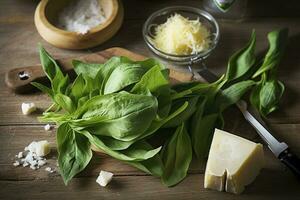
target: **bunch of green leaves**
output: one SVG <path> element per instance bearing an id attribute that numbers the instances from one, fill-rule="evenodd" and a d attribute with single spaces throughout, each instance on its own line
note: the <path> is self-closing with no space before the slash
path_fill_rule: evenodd
<path id="1" fill-rule="evenodd" d="M 154 59 L 149 59 L 142 61 L 133 61 L 125 57 L 113 57 L 103 64 L 85 63 L 74 59 L 73 64 L 77 76 L 72 83 L 68 76 L 63 74 L 54 59 L 40 46 L 40 52 L 41 62 L 44 70 L 51 83 L 51 88 L 37 83 L 31 83 L 49 95 L 54 102 L 44 113 L 40 120 L 44 122 L 54 122 L 59 126 L 57 132 L 58 159 L 61 174 L 66 184 L 87 166 L 92 157 L 92 150 L 102 151 L 114 158 L 133 166 L 145 172 L 161 178 L 162 182 L 168 186 L 176 185 L 186 177 L 192 157 L 203 159 L 207 157 L 215 127 L 222 128 L 224 124 L 223 115 L 224 110 L 238 101 L 248 93 L 250 93 L 250 99 L 254 106 L 265 116 L 276 108 L 283 91 L 283 84 L 276 78 L 277 66 L 282 56 L 287 37 L 287 30 L 283 29 L 268 34 L 270 47 L 263 61 L 256 59 L 255 51 L 256 39 L 255 32 L 253 31 L 249 42 L 229 59 L 226 73 L 213 83 L 207 83 L 193 82 L 169 85 L 169 72 L 164 66 Z"/>

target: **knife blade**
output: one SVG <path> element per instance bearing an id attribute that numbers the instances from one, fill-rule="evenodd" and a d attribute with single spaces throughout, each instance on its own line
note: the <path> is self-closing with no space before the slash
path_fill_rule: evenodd
<path id="1" fill-rule="evenodd" d="M 239 109 L 242 113 L 244 117 L 256 131 L 263 140 L 274 155 L 284 164 L 300 179 L 300 159 L 295 155 L 291 152 L 287 144 L 283 142 L 279 142 L 270 132 L 266 127 L 265 123 L 260 119 L 257 119 L 254 114 L 251 113 L 247 108 L 247 104 L 245 101 L 241 100 L 236 103 L 236 104 Z M 197 72 L 200 76 L 208 82 L 210 83 L 215 81 L 218 80 L 218 77 L 204 66 L 204 67 L 200 68 Z"/>

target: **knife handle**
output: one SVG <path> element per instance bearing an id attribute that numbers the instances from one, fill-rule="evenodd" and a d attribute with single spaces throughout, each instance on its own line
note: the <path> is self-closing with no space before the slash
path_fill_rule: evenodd
<path id="1" fill-rule="evenodd" d="M 297 177 L 298 178 L 300 179 L 300 159 L 295 155 L 288 149 L 284 150 L 279 156 L 280 161 L 286 165 Z"/>

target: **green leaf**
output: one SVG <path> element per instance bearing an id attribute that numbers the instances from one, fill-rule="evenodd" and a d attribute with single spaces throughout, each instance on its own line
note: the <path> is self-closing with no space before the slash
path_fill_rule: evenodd
<path id="1" fill-rule="evenodd" d="M 105 121 L 100 121 L 97 125 L 93 124 L 87 129 L 97 135 L 109 136 L 119 140 L 125 141 L 129 141 L 141 136 L 150 125 L 156 115 L 157 109 L 157 101 L 155 97 L 146 95 L 142 95 L 132 94 L 125 92 L 119 92 L 121 93 L 116 93 L 105 95 L 95 97 L 86 102 L 75 114 L 80 118 L 90 118 L 102 116 L 108 119 Z"/>
<path id="2" fill-rule="evenodd" d="M 183 122 L 176 130 L 170 139 L 164 146 L 161 155 L 164 166 L 164 172 L 162 178 L 162 182 L 169 187 L 177 184 L 184 179 L 187 174 L 188 169 L 192 158 L 192 148 L 190 139 Z"/>
<path id="3" fill-rule="evenodd" d="M 251 39 L 250 40 L 245 47 L 241 49 L 234 54 L 230 57 L 226 73 L 225 78 L 227 81 L 231 81 L 240 77 L 246 74 L 255 63 L 255 52 L 256 36 L 255 31 L 252 31 Z"/>
<path id="4" fill-rule="evenodd" d="M 269 49 L 265 57 L 262 65 L 253 76 L 253 78 L 257 77 L 263 73 L 278 66 L 279 63 L 282 57 L 286 47 L 288 40 L 288 29 L 286 28 L 270 32 L 268 35 L 269 47 Z"/>
<path id="5" fill-rule="evenodd" d="M 198 95 L 192 95 L 176 100 L 172 105 L 171 112 L 178 109 L 179 107 L 183 105 L 184 102 L 188 102 L 188 105 L 186 109 L 178 115 L 167 122 L 163 127 L 165 128 L 176 127 L 178 126 L 190 118 L 191 115 L 195 112 L 197 108 L 196 107 L 199 97 Z"/>
<path id="6" fill-rule="evenodd" d="M 44 85 L 37 82 L 31 82 L 31 86 L 32 85 L 40 90 L 45 93 L 52 98 L 53 98 L 53 92 L 49 87 L 45 86 Z"/>
<path id="7" fill-rule="evenodd" d="M 166 117 L 169 113 L 171 106 L 170 90 L 170 86 L 169 82 L 165 77 L 162 71 L 160 70 L 162 70 L 161 66 L 157 65 L 155 65 L 142 76 L 139 82 L 135 84 L 131 91 L 132 93 L 143 94 L 148 92 L 149 91 L 155 96 L 157 97 L 158 101 L 158 115 L 162 118 Z"/>
<path id="8" fill-rule="evenodd" d="M 61 175 L 62 175 L 65 184 L 67 185 L 70 180 L 77 174 L 83 170 L 89 163 L 92 157 L 92 152 L 90 148 L 90 144 L 87 138 L 82 135 L 77 133 L 72 130 L 70 126 L 66 122 L 65 124 L 60 125 L 57 131 L 57 135 L 58 157 L 58 161 Z"/>
<path id="9" fill-rule="evenodd" d="M 117 151 L 113 150 L 108 147 L 96 136 L 84 130 L 79 131 L 79 132 L 88 138 L 91 144 L 92 144 L 97 148 L 103 151 L 109 155 L 119 160 L 126 161 L 143 161 L 149 159 L 153 157 L 160 151 L 161 147 L 159 147 L 155 149 L 149 149 L 147 144 L 146 146 L 143 141 L 140 141 L 136 143 L 134 148 L 129 148 L 123 151 Z"/>
<path id="10" fill-rule="evenodd" d="M 74 81 L 71 88 L 71 94 L 76 98 L 74 99 L 79 100 L 80 97 L 84 96 L 85 92 L 85 81 L 82 75 L 83 74 L 79 74 L 75 80 Z"/>
<path id="11" fill-rule="evenodd" d="M 262 115 L 264 117 L 265 117 L 270 113 L 277 109 L 278 107 L 279 102 L 284 92 L 284 85 L 279 81 L 273 80 L 269 80 L 271 81 L 262 82 L 252 91 L 251 98 L 250 98 L 252 105 L 254 105 L 259 111 Z"/>
<path id="12" fill-rule="evenodd" d="M 50 81 L 54 81 L 52 80 L 56 77 L 63 78 L 63 75 L 59 67 L 56 62 L 48 53 L 40 44 L 39 48 L 40 58 L 42 66 L 43 69 Z"/>
<path id="13" fill-rule="evenodd" d="M 234 104 L 241 99 L 242 96 L 254 85 L 255 85 L 255 82 L 251 80 L 246 80 L 248 81 L 242 81 L 234 84 L 222 91 L 220 91 L 216 98 L 216 106 L 217 106 L 221 109 L 218 109 L 222 112 L 229 106 Z"/>
<path id="14" fill-rule="evenodd" d="M 145 172 L 146 173 L 150 174 L 154 176 L 161 177 L 163 173 L 163 165 L 160 157 L 159 154 L 156 154 L 155 156 L 149 159 L 142 161 L 137 161 L 125 162 Z M 149 146 L 151 147 L 150 144 Z"/>
<path id="15" fill-rule="evenodd" d="M 205 102 L 202 102 L 202 107 L 199 108 L 195 114 L 192 119 L 191 125 L 191 135 L 193 148 L 197 158 L 203 159 L 207 157 L 212 139 L 213 132 L 216 127 L 218 127 L 218 126 L 217 122 L 219 118 L 219 114 L 217 113 L 210 114 L 206 115 L 203 115 Z"/>
<path id="16" fill-rule="evenodd" d="M 116 92 L 125 88 L 126 87 L 139 81 L 141 78 L 149 69 L 138 64 L 121 63 L 121 64 L 116 67 L 112 72 L 108 78 L 105 84 L 104 89 L 104 94 L 108 94 L 111 93 Z"/>
<path id="17" fill-rule="evenodd" d="M 65 110 L 70 113 L 73 113 L 74 112 L 76 108 L 71 98 L 65 95 L 61 94 L 56 94 L 54 97 L 54 99 L 58 105 L 59 105 Z"/>
<path id="18" fill-rule="evenodd" d="M 103 66 L 103 64 L 93 63 L 87 63 L 77 60 L 73 60 L 72 63 L 75 71 L 78 76 L 81 74 L 81 75 L 90 77 L 94 79 L 96 76 L 98 72 Z"/>

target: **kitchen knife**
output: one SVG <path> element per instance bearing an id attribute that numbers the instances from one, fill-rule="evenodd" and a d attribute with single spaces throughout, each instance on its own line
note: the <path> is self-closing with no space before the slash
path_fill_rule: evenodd
<path id="1" fill-rule="evenodd" d="M 263 124 L 262 120 L 257 120 L 254 115 L 250 113 L 247 109 L 247 104 L 245 101 L 241 100 L 235 104 L 237 105 L 237 106 L 242 113 L 244 117 L 255 129 L 259 135 L 264 141 L 268 146 L 268 147 L 279 160 L 283 163 L 300 179 L 300 160 L 296 155 L 292 154 L 287 144 L 283 142 L 280 142 L 275 138 L 273 136 L 267 129 Z M 219 79 L 218 78 L 218 77 L 210 71 L 204 66 L 198 71 L 197 72 L 200 76 L 208 82 L 213 82 Z"/>

